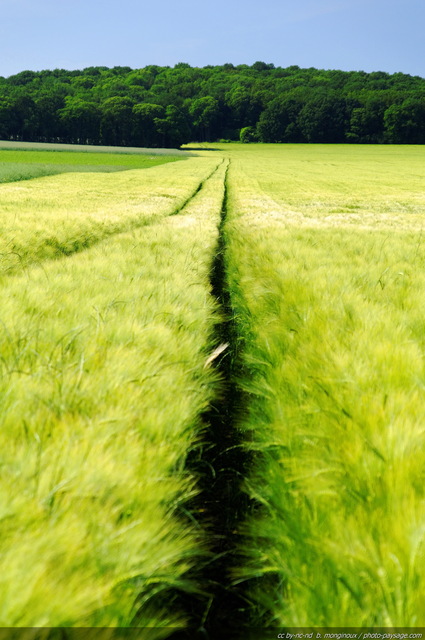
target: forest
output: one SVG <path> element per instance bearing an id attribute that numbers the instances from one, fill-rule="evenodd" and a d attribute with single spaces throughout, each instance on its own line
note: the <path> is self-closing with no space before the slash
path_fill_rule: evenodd
<path id="1" fill-rule="evenodd" d="M 138 69 L 127 67 L 93 67 L 71 71 L 60 69 L 35 72 L 27 70 L 6 78 L 0 76 L 0 140 L 176 148 L 192 141 L 227 141 L 283 143 L 425 144 L 425 78 L 398 73 L 305 69 L 295 66 L 284 68 L 259 61 L 250 66 L 228 64 L 198 68 L 182 62 L 170 67 L 151 65 Z"/>

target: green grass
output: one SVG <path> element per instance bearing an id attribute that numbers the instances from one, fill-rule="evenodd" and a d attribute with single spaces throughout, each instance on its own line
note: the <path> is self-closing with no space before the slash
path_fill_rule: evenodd
<path id="1" fill-rule="evenodd" d="M 185 626 L 184 613 L 170 605 L 170 594 L 177 590 L 189 592 L 198 588 L 185 575 L 207 552 L 203 532 L 177 515 L 194 490 L 194 481 L 183 468 L 186 455 L 196 444 L 201 415 L 215 392 L 216 376 L 207 364 L 212 326 L 215 321 L 215 306 L 209 293 L 209 269 L 215 247 L 223 187 L 223 166 L 180 214 L 146 227 L 112 236 L 84 252 L 30 268 L 24 273 L 11 276 L 2 282 L 0 384 L 3 407 L 0 414 L 1 480 L 0 553 L 2 558 L 0 622 L 4 627 L 75 626 L 129 626 L 138 605 L 143 610 L 136 625 L 158 629 L 150 638 L 166 637 L 166 627 Z"/>
<path id="2" fill-rule="evenodd" d="M 54 151 L 54 145 L 51 151 L 26 149 L 2 149 L 0 144 L 0 183 L 13 182 L 69 172 L 110 172 L 141 168 L 148 168 L 184 159 L 182 156 L 172 155 L 137 154 L 87 151 Z"/>
<path id="3" fill-rule="evenodd" d="M 41 143 L 4 140 L 0 140 L 0 149 L 5 150 L 28 151 L 37 151 L 62 152 L 66 151 L 87 153 L 105 153 L 117 155 L 127 154 L 134 155 L 134 154 L 141 155 L 156 156 L 158 155 L 187 157 L 193 155 L 187 150 L 164 148 L 157 148 L 118 146 L 93 145 L 87 144 L 63 143 Z"/>
<path id="4" fill-rule="evenodd" d="M 240 382 L 249 392 L 248 418 L 243 423 L 260 455 L 257 469 L 247 481 L 246 488 L 264 507 L 264 516 L 247 522 L 246 566 L 241 568 L 234 579 L 275 576 L 269 587 L 250 594 L 272 626 L 421 626 L 425 621 L 425 530 L 423 480 L 425 441 L 424 369 L 425 255 L 421 230 L 424 211 L 422 149 L 327 147 L 261 147 L 243 154 L 235 148 L 229 177 L 228 266 L 233 302 L 244 347 L 244 361 L 252 376 Z M 352 206 L 359 203 L 354 216 Z"/>
<path id="5" fill-rule="evenodd" d="M 196 486 L 183 465 L 187 454 L 197 446 L 202 414 L 223 387 L 210 365 L 213 330 L 219 314 L 210 293 L 209 273 L 216 247 L 227 157 L 229 164 L 224 232 L 226 268 L 242 359 L 239 383 L 247 393 L 239 424 L 246 434 L 246 447 L 257 452 L 256 463 L 243 482 L 245 491 L 263 506 L 243 523 L 245 562 L 233 573 L 234 580 L 261 585 L 249 588 L 250 620 L 269 627 L 334 626 L 423 626 L 425 622 L 425 428 L 425 324 L 424 147 L 329 145 L 224 145 L 205 147 L 185 162 L 115 173 L 72 173 L 0 186 L 0 245 L 2 301 L 0 313 L 0 451 L 0 553 L 2 560 L 0 621 L 5 626 L 128 626 L 140 606 L 139 624 L 157 629 L 157 638 L 167 637 L 167 627 L 188 624 L 174 594 L 200 589 L 187 572 L 209 561 L 209 535 L 193 520 L 179 518 Z"/>

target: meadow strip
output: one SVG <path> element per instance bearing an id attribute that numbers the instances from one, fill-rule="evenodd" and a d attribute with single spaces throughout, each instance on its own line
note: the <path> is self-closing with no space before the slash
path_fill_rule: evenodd
<path id="1" fill-rule="evenodd" d="M 184 159 L 181 155 L 161 155 L 129 153 L 82 152 L 72 151 L 54 151 L 2 149 L 0 141 L 0 183 L 25 180 L 68 172 L 109 172 L 140 168 L 148 168 L 170 162 Z"/>
<path id="2" fill-rule="evenodd" d="M 229 211 L 227 228 L 229 288 L 243 346 L 244 367 L 251 373 L 238 381 L 249 397 L 245 424 L 248 446 L 259 452 L 257 466 L 246 482 L 247 492 L 263 506 L 261 515 L 251 516 L 246 525 L 246 565 L 235 573 L 235 580 L 259 580 L 260 587 L 251 589 L 251 598 L 270 626 L 422 626 L 425 622 L 425 573 L 423 559 L 425 547 L 425 503 L 423 492 L 425 450 L 423 374 L 424 370 L 425 256 L 422 234 L 415 231 L 424 209 L 416 179 L 394 188 L 391 199 L 375 185 L 369 208 L 377 224 L 364 224 L 362 217 L 330 224 L 326 213 L 337 199 L 338 181 L 333 192 L 323 192 L 314 218 L 314 205 L 308 198 L 310 172 L 304 172 L 305 203 L 291 184 L 272 179 L 290 169 L 290 156 L 282 152 L 282 164 L 262 151 L 262 169 L 255 163 L 255 153 L 242 164 L 235 155 L 229 174 Z M 363 190 L 374 165 L 371 159 L 362 183 L 360 166 L 350 185 L 353 200 Z M 327 169 L 314 160 L 315 150 L 304 155 L 305 164 L 312 162 L 312 191 L 315 187 L 314 174 Z M 393 171 L 407 172 L 405 155 L 393 159 Z M 377 161 L 375 180 L 381 175 L 381 187 L 393 178 L 381 172 Z M 391 221 L 392 212 L 404 222 L 401 231 Z M 312 224 L 299 223 L 308 209 Z M 336 164 L 343 159 L 334 148 L 332 159 Z M 266 182 L 265 176 L 273 161 L 275 169 Z M 390 223 L 382 230 L 382 213 Z M 394 202 L 403 202 L 403 211 L 396 210 Z M 343 176 L 343 165 L 334 170 Z M 295 205 L 298 220 L 291 214 Z M 415 149 L 411 167 L 415 166 Z"/>
<path id="3" fill-rule="evenodd" d="M 0 276 L 16 272 L 36 262 L 71 254 L 86 248 L 110 235 L 150 223 L 154 220 L 178 211 L 196 191 L 200 183 L 208 177 L 220 161 L 211 159 L 190 158 L 184 162 L 175 162 L 152 168 L 148 171 L 134 170 L 113 174 L 68 174 L 11 184 L 0 185 Z"/>
<path id="4" fill-rule="evenodd" d="M 69 152 L 83 154 L 87 155 L 92 154 L 110 154 L 115 156 L 120 155 L 155 156 L 162 156 L 187 157 L 193 155 L 188 151 L 178 149 L 151 147 L 140 147 L 96 145 L 68 143 L 56 143 L 26 142 L 6 140 L 0 140 L 0 150 L 15 151 L 25 151 L 29 152 L 40 151 L 52 153 L 63 152 Z"/>
<path id="5" fill-rule="evenodd" d="M 181 213 L 144 228 L 115 236 L 78 255 L 27 270 L 26 274 L 12 276 L 3 283 L 0 322 L 2 408 L 0 413 L 1 487 L 0 553 L 2 558 L 0 622 L 5 626 L 128 626 L 137 612 L 136 626 L 157 628 L 156 638 L 166 637 L 168 627 L 185 625 L 184 614 L 173 606 L 172 593 L 197 590 L 186 574 L 208 552 L 203 532 L 176 515 L 195 490 L 194 482 L 185 469 L 185 457 L 196 443 L 200 417 L 216 391 L 216 375 L 208 365 L 210 333 L 215 319 L 215 305 L 209 292 L 209 270 L 215 248 L 223 184 L 218 171 Z"/>
<path id="6" fill-rule="evenodd" d="M 0 164 L 13 163 L 23 165 L 37 165 L 66 167 L 70 170 L 80 170 L 81 167 L 94 171 L 98 166 L 102 169 L 107 168 L 119 170 L 144 168 L 184 159 L 190 157 L 190 153 L 184 154 L 171 149 L 167 155 L 156 154 L 154 149 L 145 151 L 144 153 L 115 151 L 111 148 L 96 148 L 89 150 L 81 150 L 81 147 L 71 145 L 69 149 L 61 150 L 54 145 L 50 145 L 49 150 L 35 149 L 3 149 L 0 141 Z"/>

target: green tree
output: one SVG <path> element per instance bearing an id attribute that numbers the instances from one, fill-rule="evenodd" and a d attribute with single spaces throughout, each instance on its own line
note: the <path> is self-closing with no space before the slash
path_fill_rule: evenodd
<path id="1" fill-rule="evenodd" d="M 64 106 L 64 100 L 61 95 L 49 94 L 43 94 L 35 100 L 35 116 L 36 122 L 35 137 L 37 141 L 48 142 L 54 142 L 61 138 L 63 134 L 60 116 L 60 111 Z"/>
<path id="2" fill-rule="evenodd" d="M 169 148 L 178 148 L 184 143 L 189 141 L 191 130 L 186 117 L 182 110 L 174 105 L 168 105 L 166 109 L 165 117 L 161 118 L 155 118 L 155 123 L 161 142 L 161 146 Z"/>
<path id="3" fill-rule="evenodd" d="M 298 116 L 303 105 L 300 101 L 294 98 L 288 97 L 286 98 L 277 98 L 262 112 L 257 127 L 257 132 L 260 140 L 264 142 L 298 142 L 304 140 L 297 123 Z"/>
<path id="4" fill-rule="evenodd" d="M 384 116 L 385 134 L 385 138 L 387 142 L 395 144 L 425 144 L 425 99 L 407 98 L 401 105 L 395 104 L 391 105 L 385 112 Z"/>
<path id="5" fill-rule="evenodd" d="M 369 102 L 363 106 L 353 108 L 350 119 L 349 131 L 347 134 L 347 140 L 358 143 L 382 143 L 384 139 L 384 117 L 385 106 L 377 102 Z"/>
<path id="6" fill-rule="evenodd" d="M 12 134 L 11 132 L 16 128 L 15 121 L 15 116 L 13 108 L 12 101 L 8 98 L 0 99 L 0 139 L 9 139 Z"/>
<path id="7" fill-rule="evenodd" d="M 195 130 L 196 139 L 202 141 L 211 140 L 215 132 L 215 126 L 217 123 L 220 111 L 220 107 L 218 102 L 213 96 L 204 96 L 193 101 L 190 107 L 190 114 L 192 117 Z"/>
<path id="8" fill-rule="evenodd" d="M 68 96 L 64 107 L 59 112 L 65 138 L 69 142 L 83 144 L 95 144 L 99 142 L 100 138 L 100 128 L 101 112 L 99 106 L 94 103 L 85 101 L 77 97 L 72 97 Z"/>
<path id="9" fill-rule="evenodd" d="M 274 64 L 270 63 L 268 64 L 264 62 L 260 61 L 256 61 L 252 66 L 252 69 L 254 69 L 258 71 L 266 71 L 274 69 Z"/>
<path id="10" fill-rule="evenodd" d="M 349 117 L 346 100 L 335 94 L 322 94 L 321 92 L 308 100 L 301 110 L 298 117 L 297 122 L 301 132 L 308 142 L 319 143 L 339 143 L 346 141 L 346 132 L 349 127 Z"/>
<path id="11" fill-rule="evenodd" d="M 226 94 L 225 101 L 231 112 L 232 116 L 232 123 L 235 128 L 238 128 L 250 126 L 255 126 L 262 110 L 262 103 L 259 95 L 253 94 L 247 87 L 236 85 Z"/>
<path id="12" fill-rule="evenodd" d="M 247 127 L 242 128 L 240 132 L 240 142 L 245 143 L 257 142 L 258 140 L 258 135 L 255 127 L 251 126 L 247 126 Z"/>
<path id="13" fill-rule="evenodd" d="M 11 133 L 11 137 L 17 140 L 32 141 L 36 139 L 36 106 L 34 100 L 30 96 L 23 94 L 19 94 L 12 101 L 11 107 L 13 112 L 13 118 L 11 122 L 12 128 Z"/>
<path id="14" fill-rule="evenodd" d="M 174 68 L 151 65 L 134 71 L 129 67 L 94 67 L 70 71 L 62 69 L 22 72 L 8 78 L 0 78 L 0 133 L 3 138 L 48 141 L 94 141 L 109 144 L 174 144 L 191 139 L 214 140 L 221 138 L 239 139 L 241 129 L 256 126 L 260 140 L 280 142 L 403 142 L 416 143 L 423 140 L 423 98 L 425 90 L 425 78 L 403 74 L 330 71 L 294 66 L 283 68 L 259 61 L 250 66 L 245 64 L 197 67 L 178 62 Z M 148 108 L 132 106 L 141 104 L 155 105 L 163 110 L 150 113 Z"/>
<path id="15" fill-rule="evenodd" d="M 162 133 L 159 133 L 157 126 L 157 121 L 160 121 L 166 117 L 166 110 L 162 105 L 144 103 L 134 105 L 133 110 L 133 141 L 136 146 L 154 147 L 159 145 L 162 140 Z"/>
<path id="16" fill-rule="evenodd" d="M 111 145 L 128 145 L 132 143 L 133 120 L 133 102 L 129 97 L 115 96 L 105 100 L 101 106 L 101 121 L 100 126 L 101 140 L 104 144 Z"/>

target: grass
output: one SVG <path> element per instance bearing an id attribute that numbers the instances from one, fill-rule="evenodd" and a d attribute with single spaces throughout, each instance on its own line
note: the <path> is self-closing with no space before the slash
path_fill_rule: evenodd
<path id="1" fill-rule="evenodd" d="M 5 150 L 62 152 L 67 151 L 87 153 L 104 153 L 116 155 L 120 155 L 127 154 L 132 155 L 136 154 L 140 156 L 146 155 L 151 156 L 159 156 L 163 155 L 177 157 L 187 157 L 192 155 L 189 151 L 180 149 L 115 146 L 96 145 L 68 143 L 41 143 L 4 140 L 0 140 L 0 149 Z"/>
<path id="2" fill-rule="evenodd" d="M 154 629 L 154 638 L 166 638 L 171 627 L 188 625 L 179 594 L 195 594 L 200 587 L 192 578 L 210 559 L 211 540 L 195 518 L 181 518 L 197 486 L 185 467 L 185 457 L 199 445 L 202 413 L 222 396 L 223 385 L 211 366 L 213 330 L 219 314 L 211 295 L 210 270 L 216 248 L 224 188 L 225 158 L 229 158 L 223 232 L 226 273 L 238 334 L 227 352 L 241 351 L 242 363 L 237 382 L 246 395 L 237 426 L 245 432 L 245 446 L 256 453 L 256 464 L 244 480 L 244 490 L 262 506 L 246 515 L 242 550 L 247 562 L 234 569 L 233 582 L 246 582 L 251 624 L 261 627 L 417 627 L 425 625 L 424 367 L 425 337 L 424 148 L 420 147 L 325 145 L 224 145 L 199 148 L 199 155 L 184 162 L 109 174 L 67 174 L 0 186 L 1 210 L 2 306 L 0 312 L 0 447 L 2 452 L 0 542 L 3 569 L 0 581 L 0 620 L 3 626 L 127 626 L 134 623 Z"/>
<path id="3" fill-rule="evenodd" d="M 84 252 L 27 269 L 2 281 L 0 385 L 2 398 L 0 439 L 2 452 L 1 483 L 0 551 L 2 558 L 0 621 L 4 627 L 107 626 L 129 626 L 138 608 L 137 626 L 157 629 L 149 638 L 161 638 L 170 633 L 168 627 L 185 626 L 184 612 L 170 606 L 170 593 L 197 590 L 185 574 L 207 552 L 203 532 L 178 515 L 195 488 L 183 465 L 187 454 L 196 444 L 201 414 L 215 392 L 216 377 L 208 363 L 211 329 L 215 321 L 215 307 L 209 292 L 209 270 L 216 241 L 223 184 L 222 167 L 180 213 L 150 226 L 115 235 Z M 123 209 L 129 192 L 120 192 Z"/>
<path id="4" fill-rule="evenodd" d="M 246 564 L 235 576 L 235 580 L 273 576 L 272 583 L 250 594 L 270 626 L 422 626 L 425 621 L 425 573 L 423 567 L 425 532 L 423 481 L 425 448 L 423 379 L 424 371 L 425 254 L 421 231 L 425 200 L 420 185 L 422 149 L 359 148 L 277 147 L 270 150 L 262 146 L 243 157 L 236 148 L 229 174 L 229 215 L 226 230 L 230 287 L 244 349 L 244 361 L 252 376 L 239 381 L 250 397 L 244 424 L 251 447 L 260 452 L 258 466 L 246 483 L 247 491 L 263 505 L 263 515 L 247 522 Z M 363 203 L 353 217 L 351 206 Z M 325 159 L 334 166 L 331 177 Z M 338 218 L 332 212 L 338 202 Z M 343 200 L 348 212 L 340 211 Z M 299 169 L 303 160 L 302 182 Z"/>
<path id="5" fill-rule="evenodd" d="M 74 173 L 0 186 L 0 278 L 27 267 L 35 262 L 71 254 L 83 250 L 109 235 L 142 226 L 177 211 L 218 164 L 218 160 L 189 158 L 185 163 L 171 163 L 155 167 L 147 171 L 135 170 L 105 175 L 100 173 L 80 174 Z"/>
<path id="6" fill-rule="evenodd" d="M 147 168 L 183 159 L 182 156 L 172 155 L 163 155 L 128 153 L 117 153 L 109 152 L 52 150 L 39 150 L 30 148 L 18 149 L 2 149 L 0 144 L 0 183 L 21 181 L 69 172 L 110 172 L 134 169 Z"/>

